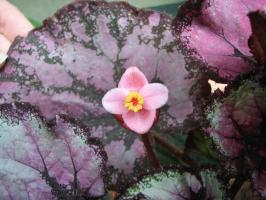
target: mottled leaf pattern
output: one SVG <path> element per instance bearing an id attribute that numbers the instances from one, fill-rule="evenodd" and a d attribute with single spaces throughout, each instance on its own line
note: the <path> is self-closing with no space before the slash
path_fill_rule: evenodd
<path id="1" fill-rule="evenodd" d="M 173 131 L 177 128 L 193 128 L 194 124 L 192 114 L 202 107 L 197 106 L 196 102 L 200 102 L 203 94 L 209 94 L 208 82 L 203 80 L 200 74 L 188 64 L 189 59 L 183 55 L 183 47 L 172 33 L 171 18 L 158 12 L 138 10 L 125 3 L 108 3 L 100 1 L 80 1 L 67 6 L 56 13 L 54 17 L 45 21 L 44 26 L 31 32 L 26 38 L 18 38 L 13 44 L 9 52 L 9 60 L 0 76 L 0 90 L 2 102 L 24 101 L 36 105 L 47 119 L 51 119 L 57 114 L 65 114 L 79 118 L 90 128 L 91 135 L 98 138 L 103 142 L 109 158 L 108 162 L 112 183 L 123 182 L 125 177 L 120 175 L 135 174 L 146 156 L 143 144 L 136 134 L 131 133 L 120 126 L 114 118 L 103 109 L 101 102 L 103 95 L 109 90 L 117 86 L 119 80 L 125 69 L 131 66 L 138 66 L 144 73 L 150 82 L 162 82 L 168 87 L 170 94 L 168 104 L 161 111 L 158 125 L 154 128 L 161 132 L 168 132 Z"/>
<path id="2" fill-rule="evenodd" d="M 83 199 L 90 197 L 99 197 L 105 195 L 104 171 L 106 159 L 102 146 L 98 144 L 95 140 L 87 138 L 81 128 L 79 128 L 59 117 L 58 116 L 53 128 L 48 128 L 46 124 L 37 114 L 33 109 L 23 104 L 4 104 L 0 106 L 0 199 L 9 200 L 20 200 L 24 199 L 35 200 L 53 200 L 58 199 L 62 200 Z"/>
<path id="3" fill-rule="evenodd" d="M 266 2 L 263 0 L 257 0 L 253 1 L 247 0 L 190 0 L 182 7 L 180 12 L 175 21 L 176 27 L 180 30 L 179 25 L 183 23 L 182 36 L 182 40 L 187 43 L 188 48 L 196 50 L 195 51 L 193 56 L 201 60 L 206 64 L 205 68 L 215 74 L 214 78 L 222 78 L 232 80 L 238 75 L 247 73 L 253 69 L 253 65 L 250 64 L 254 63 L 248 45 L 248 40 L 251 35 L 251 29 L 250 22 L 247 15 L 250 12 L 265 8 Z"/>
<path id="4" fill-rule="evenodd" d="M 232 88 L 227 97 L 214 103 L 214 104 L 210 109 L 208 116 L 210 122 L 210 126 L 208 132 L 218 146 L 221 152 L 230 160 L 226 162 L 228 167 L 232 167 L 234 169 L 247 176 L 247 177 L 252 176 L 256 183 L 255 186 L 261 194 L 265 196 L 265 192 L 260 188 L 266 188 L 260 184 L 265 184 L 263 175 L 259 176 L 255 174 L 263 174 L 266 167 L 266 153 L 265 155 L 266 147 L 265 127 L 266 101 L 266 89 L 264 85 L 259 83 L 256 81 L 249 81 L 247 80 L 242 82 L 239 88 Z"/>
<path id="5" fill-rule="evenodd" d="M 214 172 L 208 170 L 200 172 L 200 180 L 194 175 L 188 172 L 182 172 L 179 170 L 174 170 L 172 169 L 145 176 L 139 180 L 134 184 L 130 186 L 120 198 L 122 200 L 142 199 L 153 200 L 160 200 L 164 199 L 171 200 L 185 200 L 189 199 L 206 200 L 210 199 L 215 200 L 220 200 L 224 199 L 224 189 L 222 185 L 218 180 Z"/>

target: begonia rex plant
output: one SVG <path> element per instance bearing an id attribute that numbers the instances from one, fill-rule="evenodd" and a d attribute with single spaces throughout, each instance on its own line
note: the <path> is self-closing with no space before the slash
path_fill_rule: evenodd
<path id="1" fill-rule="evenodd" d="M 33 30 L 25 37 L 17 37 L 8 53 L 8 59 L 0 73 L 0 150 L 0 199 L 58 200 L 113 199 L 186 200 L 212 200 L 237 199 L 243 190 L 249 191 L 251 195 L 248 199 L 266 198 L 265 122 L 266 100 L 266 72 L 265 68 L 266 48 L 266 18 L 263 11 L 266 6 L 265 0 L 189 0 L 181 6 L 176 17 L 155 11 L 138 9 L 124 2 L 86 1 L 73 2 L 60 10 L 53 16 L 45 20 L 42 26 Z M 223 91 L 210 86 L 213 81 L 227 85 Z M 247 189 L 243 189 L 246 184 L 251 185 Z"/>

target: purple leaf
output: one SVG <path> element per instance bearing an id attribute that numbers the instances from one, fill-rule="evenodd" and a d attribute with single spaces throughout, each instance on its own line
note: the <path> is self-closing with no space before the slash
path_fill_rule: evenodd
<path id="1" fill-rule="evenodd" d="M 265 0 L 259 0 L 254 1 L 246 0 L 195 0 L 197 1 L 190 0 L 182 7 L 180 12 L 175 21 L 177 32 L 181 32 L 182 40 L 186 42 L 189 49 L 195 49 L 193 56 L 201 60 L 206 64 L 205 69 L 214 73 L 216 78 L 222 78 L 232 80 L 238 75 L 247 73 L 253 69 L 253 66 L 249 64 L 254 62 L 251 56 L 250 50 L 248 46 L 248 40 L 251 35 L 251 26 L 247 15 L 249 12 L 261 9 L 265 6 Z"/>
<path id="2" fill-rule="evenodd" d="M 52 129 L 48 128 L 43 120 L 37 115 L 34 110 L 23 104 L 4 104 L 0 106 L 0 156 L 0 199 L 32 199 L 49 200 L 60 199 L 65 200 L 78 199 L 82 199 L 90 197 L 99 197 L 105 195 L 105 186 L 103 176 L 106 159 L 102 146 L 94 140 L 86 137 L 82 129 L 64 120 L 63 118 L 57 117 L 56 123 Z"/>
<path id="3" fill-rule="evenodd" d="M 144 162 L 146 155 L 143 144 L 138 137 L 121 127 L 114 118 L 103 109 L 101 102 L 103 95 L 109 90 L 116 87 L 123 72 L 130 66 L 138 66 L 144 73 L 150 82 L 163 82 L 168 88 L 170 92 L 168 104 L 161 110 L 159 122 L 154 129 L 162 133 L 181 128 L 194 128 L 193 114 L 201 108 L 196 102 L 200 102 L 203 95 L 207 95 L 211 92 L 208 83 L 190 64 L 190 60 L 183 55 L 183 45 L 177 42 L 172 32 L 171 17 L 152 11 L 137 10 L 125 3 L 114 3 L 82 1 L 70 5 L 62 9 L 53 17 L 45 22 L 44 26 L 31 32 L 26 38 L 18 38 L 13 44 L 9 52 L 9 60 L 0 76 L 0 92 L 2 96 L 1 100 L 5 102 L 22 101 L 36 105 L 47 119 L 51 119 L 57 114 L 62 113 L 81 119 L 90 129 L 91 135 L 98 138 L 103 142 L 109 158 L 108 162 L 113 184 L 125 181 L 124 175 L 137 174 L 137 169 L 142 168 L 140 164 Z"/>
<path id="4" fill-rule="evenodd" d="M 163 199 L 172 200 L 202 199 L 217 199 L 221 200 L 225 197 L 223 185 L 219 182 L 217 178 L 215 173 L 209 170 L 202 171 L 200 174 L 199 179 L 194 175 L 188 172 L 182 172 L 179 170 L 173 169 L 159 172 L 153 174 L 149 174 L 143 177 L 126 189 L 119 199 L 122 200 L 145 199 L 154 200 L 159 200 Z"/>
<path id="5" fill-rule="evenodd" d="M 264 176 L 258 177 L 253 173 L 259 174 L 266 169 L 266 140 L 265 135 L 266 127 L 265 129 L 266 109 L 266 90 L 265 85 L 254 80 L 252 81 L 246 80 L 241 82 L 239 87 L 233 87 L 227 92 L 228 96 L 215 102 L 209 110 L 208 118 L 210 122 L 210 126 L 208 130 L 209 134 L 214 140 L 218 147 L 225 156 L 226 162 L 226 168 L 237 170 L 239 174 L 244 174 L 247 179 L 253 176 L 256 183 L 258 184 L 254 184 L 256 188 L 259 188 L 262 182 L 261 179 Z M 262 193 L 260 194 L 265 195 L 265 191 L 261 192 L 263 190 L 259 189 L 257 190 Z M 257 77 L 253 79 L 259 79 Z"/>
<path id="6" fill-rule="evenodd" d="M 254 172 L 252 178 L 254 188 L 257 190 L 262 197 L 266 198 L 266 170 L 262 171 L 259 172 L 259 171 Z"/>

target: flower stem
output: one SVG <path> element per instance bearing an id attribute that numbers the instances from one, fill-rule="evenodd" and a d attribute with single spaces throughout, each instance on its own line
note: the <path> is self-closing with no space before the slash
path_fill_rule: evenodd
<path id="1" fill-rule="evenodd" d="M 193 160 L 187 156 L 186 156 L 184 152 L 174 145 L 170 143 L 162 137 L 159 135 L 155 133 L 153 136 L 156 142 L 158 142 L 161 146 L 165 147 L 168 151 L 178 158 L 180 159 L 188 165 L 194 168 L 197 167 L 197 163 Z"/>
<path id="2" fill-rule="evenodd" d="M 149 138 L 148 133 L 147 134 L 143 134 L 142 137 L 143 142 L 147 152 L 149 158 L 152 162 L 154 168 L 156 169 L 160 169 L 160 164 L 156 157 L 156 156 L 151 145 Z"/>
<path id="3" fill-rule="evenodd" d="M 115 191 L 109 191 L 110 195 L 111 195 L 111 199 L 113 200 L 117 199 L 117 198 L 119 194 Z"/>

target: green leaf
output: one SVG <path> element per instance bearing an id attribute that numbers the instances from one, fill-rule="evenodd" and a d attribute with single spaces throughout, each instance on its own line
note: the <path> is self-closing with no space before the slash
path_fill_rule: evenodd
<path id="1" fill-rule="evenodd" d="M 184 165 L 184 162 L 177 158 L 177 156 L 176 156 L 155 140 L 155 151 L 158 158 L 161 164 L 166 166 L 176 164 L 174 165 L 180 164 Z M 180 152 L 184 152 L 185 148 L 186 141 L 189 135 L 181 132 L 178 132 L 180 133 L 163 135 L 159 134 L 160 138 L 161 137 L 171 145 L 176 147 Z"/>
<path id="2" fill-rule="evenodd" d="M 29 17 L 27 17 L 27 18 L 33 26 L 35 28 L 37 28 L 42 26 L 42 22 L 40 22 L 36 20 Z"/>
<path id="3" fill-rule="evenodd" d="M 103 198 L 102 200 L 112 200 L 112 197 L 110 193 L 107 193 Z"/>
<path id="4" fill-rule="evenodd" d="M 168 4 L 159 6 L 151 7 L 149 8 L 151 9 L 159 11 L 164 12 L 173 16 L 175 16 L 177 13 L 180 7 L 180 5 L 181 7 L 184 2 L 185 4 L 185 0 L 180 0 L 179 2 L 172 4 Z"/>
<path id="5" fill-rule="evenodd" d="M 212 140 L 206 137 L 203 133 L 199 132 L 197 132 L 189 135 L 188 138 L 186 145 L 185 153 L 189 155 L 192 158 L 198 163 L 201 165 L 214 165 L 218 164 L 219 160 L 219 156 L 217 152 L 216 153 L 214 149 L 212 146 Z"/>

